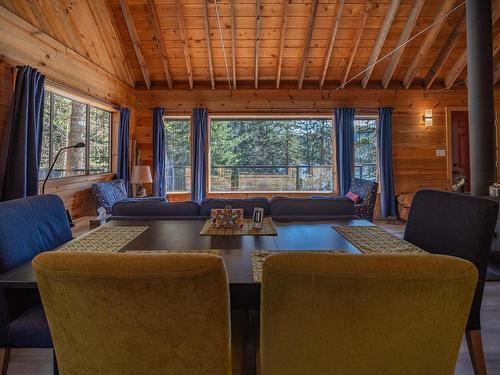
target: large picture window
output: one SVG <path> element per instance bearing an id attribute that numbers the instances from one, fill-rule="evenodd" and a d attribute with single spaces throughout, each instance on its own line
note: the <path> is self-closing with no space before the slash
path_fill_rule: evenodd
<path id="1" fill-rule="evenodd" d="M 243 191 L 256 192 L 329 192 L 333 191 L 332 142 L 332 119 L 326 118 L 212 118 L 210 126 L 210 192 L 239 192 Z"/>
<path id="2" fill-rule="evenodd" d="M 66 150 L 58 159 L 51 174 L 50 179 L 76 176 L 107 173 L 111 172 L 111 113 L 107 111 L 70 99 L 46 90 L 45 97 L 41 160 L 39 172 L 39 180 L 44 179 L 52 162 L 60 149 L 81 142 L 85 143 L 86 147 Z"/>
<path id="3" fill-rule="evenodd" d="M 377 180 L 378 176 L 376 140 L 377 128 L 377 118 L 360 117 L 354 119 L 354 177 L 370 180 Z"/>
<path id="4" fill-rule="evenodd" d="M 191 122 L 190 118 L 164 118 L 166 163 L 165 161 L 166 175 L 166 191 L 170 193 L 175 192 L 188 192 L 191 188 Z"/>

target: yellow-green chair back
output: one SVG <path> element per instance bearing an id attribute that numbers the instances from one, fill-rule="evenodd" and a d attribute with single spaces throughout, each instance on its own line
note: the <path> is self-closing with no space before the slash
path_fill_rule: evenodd
<path id="1" fill-rule="evenodd" d="M 261 375 L 323 374 L 358 375 L 396 375 L 453 374 L 477 278 L 477 271 L 471 263 L 453 257 L 428 255 L 360 255 L 304 253 L 304 252 L 271 255 L 264 263 L 261 297 Z"/>
<path id="2" fill-rule="evenodd" d="M 106 254 L 50 252 L 37 256 L 33 262 L 43 303 L 49 323 L 60 373 L 73 375 L 104 374 L 109 375 L 176 374 L 231 374 L 229 294 L 226 272 L 222 258 L 214 255 L 146 254 Z"/>

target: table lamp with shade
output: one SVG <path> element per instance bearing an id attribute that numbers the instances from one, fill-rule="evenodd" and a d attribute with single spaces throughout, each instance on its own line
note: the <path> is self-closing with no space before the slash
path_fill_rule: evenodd
<path id="1" fill-rule="evenodd" d="M 153 183 L 151 172 L 149 166 L 141 165 L 137 165 L 133 167 L 130 182 L 131 183 L 136 185 L 135 192 L 135 196 L 140 198 L 142 197 L 146 197 L 146 191 L 143 184 L 146 183 Z"/>

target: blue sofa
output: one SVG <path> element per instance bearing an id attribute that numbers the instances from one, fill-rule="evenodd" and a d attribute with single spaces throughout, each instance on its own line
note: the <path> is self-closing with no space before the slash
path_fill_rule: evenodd
<path id="1" fill-rule="evenodd" d="M 210 217 L 210 210 L 216 208 L 223 208 L 229 205 L 233 208 L 244 208 L 244 217 L 252 217 L 254 207 L 264 208 L 265 215 L 269 215 L 278 221 L 323 221 L 339 219 L 356 219 L 354 204 L 349 198 L 337 196 L 326 196 L 324 197 L 298 198 L 276 197 L 270 200 L 263 198 L 231 199 L 207 199 L 200 204 L 193 202 L 118 202 L 113 205 L 111 220 L 124 219 L 156 219 L 183 220 L 204 219 Z"/>
<path id="2" fill-rule="evenodd" d="M 48 251 L 58 247 L 72 239 L 72 235 L 63 201 L 56 195 L 43 195 L 7 201 L 0 203 L 0 272 L 4 273 L 31 260 L 41 252 Z M 5 289 L 0 289 L 0 346 L 8 351 L 12 348 L 52 348 L 52 342 L 46 317 L 37 291 L 33 289 Z M 7 371 L 8 362 L 4 362 L 2 371 Z"/>

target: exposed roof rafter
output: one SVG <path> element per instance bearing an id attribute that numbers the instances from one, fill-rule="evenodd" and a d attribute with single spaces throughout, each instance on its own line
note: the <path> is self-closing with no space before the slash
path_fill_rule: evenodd
<path id="1" fill-rule="evenodd" d="M 157 12 L 154 0 L 146 0 L 148 11 L 148 17 L 150 22 L 153 26 L 154 32 L 154 40 L 157 48 L 160 54 L 160 57 L 165 76 L 166 81 L 170 90 L 173 86 L 173 81 L 170 72 L 166 51 L 164 40 L 162 35 Z"/>
<path id="2" fill-rule="evenodd" d="M 312 35 L 314 30 L 314 26 L 319 2 L 318 0 L 312 0 L 311 7 L 311 12 L 309 18 L 306 37 L 305 42 L 300 70 L 298 84 L 298 88 L 302 89 L 304 79 L 307 65 L 307 62 L 309 54 L 309 50 L 311 45 Z"/>
<path id="3" fill-rule="evenodd" d="M 336 6 L 336 10 L 332 25 L 329 42 L 329 45 L 324 59 L 322 71 L 319 83 L 319 87 L 321 90 L 325 81 L 328 70 L 333 53 L 333 49 L 341 17 L 344 4 L 344 0 L 338 0 Z"/>
<path id="4" fill-rule="evenodd" d="M 232 63 L 233 85 L 233 89 L 235 89 L 235 91 L 237 87 L 236 70 L 236 34 L 235 13 L 235 1 L 237 0 L 231 0 L 231 47 Z"/>
<path id="5" fill-rule="evenodd" d="M 425 1 L 426 0 L 415 0 L 415 1 L 408 19 L 401 34 L 397 44 L 399 47 L 408 41 L 415 26 Z M 382 80 L 382 87 L 387 88 L 391 80 L 395 70 L 399 62 L 405 48 L 401 48 L 393 54 L 387 67 L 384 73 Z"/>
<path id="6" fill-rule="evenodd" d="M 255 89 L 259 88 L 258 87 L 258 81 L 259 65 L 260 33 L 260 0 L 256 0 L 256 24 L 255 45 L 255 70 L 254 75 L 255 85 Z"/>
<path id="7" fill-rule="evenodd" d="M 408 89 L 413 81 L 418 68 L 421 64 L 422 60 L 427 54 L 434 43 L 440 31 L 446 20 L 445 14 L 451 10 L 454 4 L 455 0 L 443 0 L 440 8 L 437 15 L 436 14 L 435 20 L 443 16 L 426 34 L 418 49 L 416 56 L 414 56 L 410 65 L 406 71 L 402 81 L 404 88 Z"/>
<path id="8" fill-rule="evenodd" d="M 448 38 L 435 61 L 426 76 L 424 80 L 425 85 L 426 89 L 430 88 L 437 76 L 437 75 L 450 55 L 460 38 L 465 32 L 466 28 L 466 14 L 465 9 L 459 22 L 451 33 Z"/>
<path id="9" fill-rule="evenodd" d="M 207 49 L 209 68 L 211 85 L 212 89 L 215 89 L 215 80 L 212 53 L 211 38 L 209 22 L 208 13 L 208 4 L 207 0 L 204 0 L 203 9 L 204 20 L 205 36 Z"/>
<path id="10" fill-rule="evenodd" d="M 276 88 L 279 89 L 280 85 L 281 78 L 282 64 L 284 49 L 285 43 L 286 27 L 288 15 L 288 6 L 289 0 L 284 0 L 283 7 L 281 24 L 280 45 L 278 61 L 277 72 L 276 84 Z"/>
<path id="11" fill-rule="evenodd" d="M 372 0 L 366 0 L 364 5 L 363 12 L 360 22 L 358 25 L 354 42 L 348 61 L 344 68 L 343 74 L 342 75 L 340 88 L 343 89 L 345 86 L 355 57 L 363 34 L 372 4 Z"/>
<path id="12" fill-rule="evenodd" d="M 379 56 L 392 25 L 394 19 L 398 10 L 400 4 L 400 0 L 392 0 L 385 17 L 384 22 L 380 30 L 378 35 L 377 40 L 373 48 L 368 64 L 369 67 L 376 62 Z M 367 85 L 374 68 L 374 65 L 365 72 L 361 81 L 362 88 L 366 88 Z"/>
<path id="13" fill-rule="evenodd" d="M 183 50 L 186 66 L 188 77 L 189 85 L 190 89 L 193 89 L 193 78 L 192 67 L 189 52 L 189 48 L 187 43 L 185 26 L 182 8 L 182 4 L 180 0 L 176 0 L 176 12 L 177 18 Z"/>
<path id="14" fill-rule="evenodd" d="M 144 57 L 142 53 L 139 38 L 135 26 L 134 22 L 131 15 L 127 0 L 120 0 L 120 5 L 131 39 L 140 67 L 146 86 L 149 90 L 151 87 L 151 82 L 148 68 Z"/>

